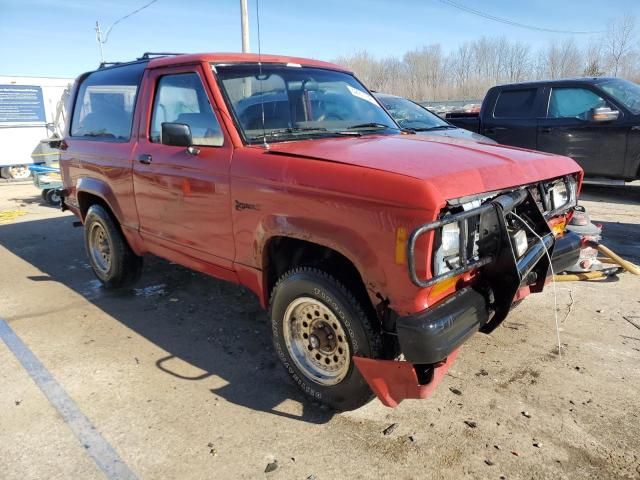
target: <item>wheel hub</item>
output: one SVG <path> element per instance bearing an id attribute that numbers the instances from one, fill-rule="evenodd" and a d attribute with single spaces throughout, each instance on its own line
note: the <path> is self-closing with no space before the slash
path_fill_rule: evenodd
<path id="1" fill-rule="evenodd" d="M 300 297 L 292 302 L 286 310 L 283 326 L 283 332 L 286 346 L 293 360 L 300 370 L 310 379 L 322 385 L 334 385 L 342 381 L 348 372 L 351 362 L 350 349 L 346 334 L 341 322 L 329 307 L 322 302 L 310 297 Z"/>
<path id="2" fill-rule="evenodd" d="M 91 254 L 95 267 L 103 273 L 108 273 L 111 263 L 111 250 L 109 240 L 103 227 L 99 224 L 96 223 L 91 226 L 89 237 L 89 246 Z"/>

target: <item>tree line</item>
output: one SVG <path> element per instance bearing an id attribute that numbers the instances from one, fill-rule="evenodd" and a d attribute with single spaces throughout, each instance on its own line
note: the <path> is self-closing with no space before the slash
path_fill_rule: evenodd
<path id="1" fill-rule="evenodd" d="M 581 76 L 618 76 L 634 81 L 640 81 L 640 47 L 635 16 L 627 15 L 609 23 L 604 33 L 592 39 L 582 46 L 570 37 L 560 42 L 553 42 L 542 48 L 534 49 L 524 42 L 511 40 L 506 37 L 482 37 L 476 40 L 466 42 L 447 54 L 439 43 L 427 45 L 407 52 L 401 57 L 390 57 L 378 59 L 366 50 L 335 59 L 335 63 L 349 67 L 370 89 L 407 97 L 418 101 L 481 99 L 492 85 L 542 79 L 554 79 Z"/>

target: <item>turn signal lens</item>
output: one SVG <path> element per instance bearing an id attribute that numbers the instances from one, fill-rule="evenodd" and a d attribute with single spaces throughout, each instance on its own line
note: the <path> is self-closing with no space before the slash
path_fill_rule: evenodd
<path id="1" fill-rule="evenodd" d="M 405 227 L 398 227 L 396 230 L 395 260 L 397 264 L 406 264 L 407 260 L 407 255 L 406 251 L 407 247 L 408 232 Z"/>

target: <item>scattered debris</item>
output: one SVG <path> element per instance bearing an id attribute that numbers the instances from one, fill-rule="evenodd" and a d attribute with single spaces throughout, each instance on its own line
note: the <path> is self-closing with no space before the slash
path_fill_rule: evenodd
<path id="1" fill-rule="evenodd" d="M 599 313 L 603 313 L 606 311 L 603 309 L 597 309 L 596 312 Z"/>
<path id="2" fill-rule="evenodd" d="M 177 302 L 179 301 L 178 298 L 173 297 L 168 300 L 171 302 Z"/>
<path id="3" fill-rule="evenodd" d="M 414 435 L 410 435 L 407 437 L 410 442 L 415 443 L 416 441 L 416 437 Z"/>
<path id="4" fill-rule="evenodd" d="M 542 443 L 537 441 L 532 444 L 532 445 L 537 448 L 541 448 L 542 447 Z"/>
<path id="5" fill-rule="evenodd" d="M 531 418 L 532 415 L 528 412 L 526 411 L 522 411 L 521 413 L 524 417 L 529 418 Z"/>
<path id="6" fill-rule="evenodd" d="M 22 400 L 15 400 L 15 405 L 18 406 L 21 404 Z"/>
<path id="7" fill-rule="evenodd" d="M 264 471 L 265 473 L 269 473 L 274 471 L 278 468 L 278 464 L 277 460 L 273 460 L 275 461 L 268 463 Z"/>
<path id="8" fill-rule="evenodd" d="M 465 420 L 464 422 L 468 427 L 473 428 L 477 428 L 477 422 L 470 420 Z"/>
<path id="9" fill-rule="evenodd" d="M 212 456 L 216 456 L 217 454 L 217 450 L 212 442 L 209 442 L 207 446 L 208 446 L 210 450 L 209 449 L 209 454 Z"/>
<path id="10" fill-rule="evenodd" d="M 449 389 L 453 394 L 458 395 L 462 395 L 461 389 L 460 391 L 459 389 L 452 387 L 449 388 Z"/>
<path id="11" fill-rule="evenodd" d="M 483 369 L 479 369 L 481 370 L 474 375 L 478 376 L 487 376 L 488 374 L 487 370 Z"/>
<path id="12" fill-rule="evenodd" d="M 519 453 L 515 451 L 511 451 L 511 454 L 515 456 L 519 456 Z"/>
<path id="13" fill-rule="evenodd" d="M 398 427 L 398 423 L 392 423 L 392 424 L 387 427 L 387 428 L 382 431 L 383 435 L 387 436 L 392 434 L 397 428 Z"/>
<path id="14" fill-rule="evenodd" d="M 306 479 L 307 480 L 317 480 L 317 477 L 316 476 L 312 474 L 313 475 L 309 475 Z"/>
<path id="15" fill-rule="evenodd" d="M 501 446 L 497 444 L 495 444 L 494 447 L 496 450 L 501 450 Z"/>
<path id="16" fill-rule="evenodd" d="M 485 458 L 484 463 L 489 466 L 493 466 L 494 464 L 494 462 L 489 459 L 486 459 Z"/>

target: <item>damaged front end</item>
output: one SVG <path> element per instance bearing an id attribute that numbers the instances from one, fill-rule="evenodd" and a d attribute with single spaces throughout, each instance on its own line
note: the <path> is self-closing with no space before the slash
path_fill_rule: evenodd
<path id="1" fill-rule="evenodd" d="M 371 387 L 385 405 L 394 406 L 404 398 L 424 398 L 432 392 L 452 362 L 461 344 L 477 331 L 491 332 L 506 318 L 514 302 L 531 292 L 541 292 L 554 270 L 574 262 L 579 254 L 580 242 L 578 236 L 564 231 L 567 213 L 575 206 L 577 194 L 575 177 L 565 177 L 554 181 L 486 195 L 481 199 L 452 202 L 438 220 L 418 227 L 409 236 L 407 253 L 409 274 L 413 283 L 422 288 L 434 288 L 447 283 L 456 286 L 452 292 L 421 312 L 395 318 L 395 330 L 404 362 L 357 359 L 355 363 Z M 432 242 L 432 263 L 423 279 L 418 273 L 416 253 L 418 242 Z"/>

